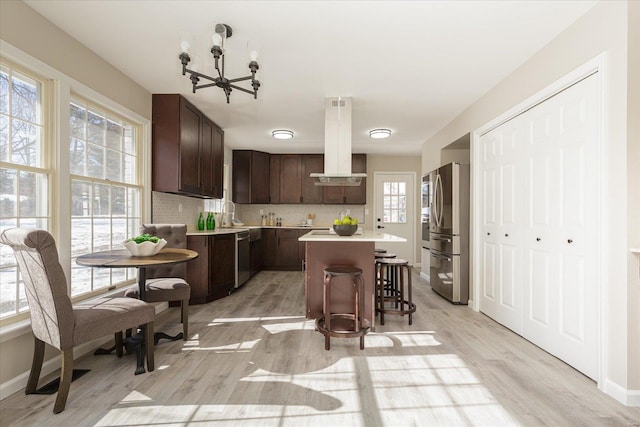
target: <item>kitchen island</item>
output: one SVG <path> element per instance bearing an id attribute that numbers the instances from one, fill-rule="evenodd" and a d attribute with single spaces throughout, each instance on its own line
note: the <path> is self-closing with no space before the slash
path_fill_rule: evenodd
<path id="1" fill-rule="evenodd" d="M 305 295 L 306 301 L 306 318 L 311 319 L 317 319 L 322 317 L 323 296 L 323 271 L 326 266 L 333 265 L 345 265 L 354 266 L 362 269 L 363 273 L 365 293 L 364 319 L 368 320 L 372 330 L 375 330 L 375 308 L 374 304 L 375 278 L 375 261 L 374 250 L 377 242 L 382 248 L 385 243 L 407 242 L 405 238 L 370 230 L 359 230 L 357 234 L 350 236 L 339 236 L 327 229 L 311 231 L 299 238 L 299 242 L 304 242 L 306 249 Z M 345 313 L 352 312 L 353 301 L 352 286 L 332 286 L 332 311 Z"/>

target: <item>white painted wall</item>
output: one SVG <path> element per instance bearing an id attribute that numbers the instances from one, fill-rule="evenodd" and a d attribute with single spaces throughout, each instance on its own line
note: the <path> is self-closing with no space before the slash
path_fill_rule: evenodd
<path id="1" fill-rule="evenodd" d="M 422 169 L 423 173 L 438 167 L 442 162 L 441 149 L 466 133 L 474 130 L 603 52 L 606 52 L 606 73 L 604 77 L 606 96 L 604 105 L 606 121 L 604 137 L 606 146 L 603 161 L 604 177 L 606 181 L 604 247 L 600 249 L 604 255 L 607 268 L 602 279 L 606 300 L 605 323 L 609 326 L 603 333 L 603 345 L 608 349 L 603 382 L 600 386 L 620 400 L 629 399 L 639 404 L 640 396 L 640 346 L 638 342 L 640 334 L 639 286 L 640 280 L 637 263 L 628 249 L 634 241 L 637 247 L 640 238 L 638 190 L 640 181 L 638 171 L 638 105 L 640 98 L 637 90 L 639 38 L 628 44 L 632 34 L 638 35 L 640 18 L 638 2 L 615 1 L 598 4 L 439 132 L 423 144 Z M 628 68 L 627 60 L 635 67 L 632 74 Z"/>

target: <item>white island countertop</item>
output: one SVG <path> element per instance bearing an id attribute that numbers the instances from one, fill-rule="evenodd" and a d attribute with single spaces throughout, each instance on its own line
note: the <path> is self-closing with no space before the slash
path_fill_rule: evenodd
<path id="1" fill-rule="evenodd" d="M 363 229 L 361 235 L 359 232 L 351 236 L 340 236 L 326 229 L 322 230 L 313 230 L 305 234 L 297 239 L 301 242 L 406 242 L 405 238 L 375 231 Z"/>

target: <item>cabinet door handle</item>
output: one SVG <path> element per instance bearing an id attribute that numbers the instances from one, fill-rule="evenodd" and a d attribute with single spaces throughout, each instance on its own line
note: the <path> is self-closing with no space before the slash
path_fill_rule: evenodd
<path id="1" fill-rule="evenodd" d="M 568 239 L 567 242 L 568 243 L 570 244 L 574 242 L 573 241 L 572 239 Z"/>
<path id="2" fill-rule="evenodd" d="M 488 237 L 491 233 L 489 232 L 488 232 L 486 233 Z"/>
<path id="3" fill-rule="evenodd" d="M 509 237 L 509 234 L 507 233 L 505 233 L 505 237 Z"/>
<path id="4" fill-rule="evenodd" d="M 299 199 L 301 204 L 303 201 L 303 196 L 299 196 L 301 197 Z"/>
<path id="5" fill-rule="evenodd" d="M 343 203 L 346 204 L 346 196 L 344 196 L 343 199 Z"/>
<path id="6" fill-rule="evenodd" d="M 541 241 L 541 239 L 542 238 L 538 237 L 537 236 L 536 241 L 540 242 L 538 241 Z"/>

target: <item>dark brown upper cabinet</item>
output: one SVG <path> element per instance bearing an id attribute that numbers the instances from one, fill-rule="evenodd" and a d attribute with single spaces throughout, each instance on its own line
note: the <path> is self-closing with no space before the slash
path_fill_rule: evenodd
<path id="1" fill-rule="evenodd" d="M 233 150 L 233 157 L 232 180 L 232 199 L 235 203 L 256 204 L 265 204 L 269 203 L 270 185 L 270 155 L 264 152 L 249 150 Z"/>
<path id="2" fill-rule="evenodd" d="M 233 175 L 233 201 L 237 203 L 305 204 L 366 204 L 366 178 L 362 179 L 361 185 L 356 187 L 330 187 L 316 186 L 309 176 L 310 174 L 324 171 L 324 156 L 320 154 L 271 154 L 250 150 L 234 150 Z M 352 171 L 366 173 L 366 154 L 353 154 L 352 159 Z"/>
<path id="3" fill-rule="evenodd" d="M 221 198 L 223 189 L 224 141 L 224 132 L 215 123 L 205 116 L 192 104 L 178 94 L 154 94 L 152 98 L 152 190 L 205 198 Z"/>
<path id="4" fill-rule="evenodd" d="M 367 178 L 362 178 L 361 184 L 358 186 L 350 186 L 338 187 L 331 186 L 323 187 L 323 201 L 324 204 L 366 204 L 366 182 Z M 352 172 L 357 173 L 367 173 L 367 163 L 366 154 L 352 154 Z"/>
<path id="5" fill-rule="evenodd" d="M 279 203 L 284 204 L 298 204 L 302 202 L 301 177 L 301 155 L 295 154 L 282 154 L 280 157 L 280 164 Z"/>
<path id="6" fill-rule="evenodd" d="M 315 185 L 309 175 L 312 173 L 324 172 L 324 156 L 321 154 L 309 154 L 301 156 L 301 177 L 302 181 L 301 186 L 301 203 L 308 204 L 323 204 L 323 187 Z"/>

